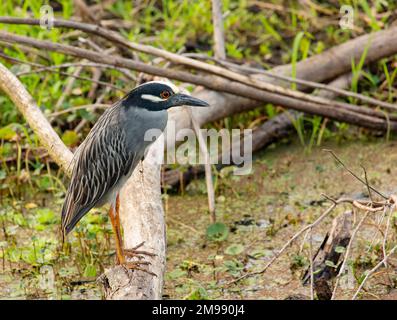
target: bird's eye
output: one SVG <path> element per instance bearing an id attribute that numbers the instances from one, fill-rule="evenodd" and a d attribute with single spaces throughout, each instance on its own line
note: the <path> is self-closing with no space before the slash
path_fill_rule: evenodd
<path id="1" fill-rule="evenodd" d="M 163 99 L 168 99 L 170 96 L 171 95 L 169 91 L 163 91 L 162 93 L 161 91 L 160 97 Z"/>

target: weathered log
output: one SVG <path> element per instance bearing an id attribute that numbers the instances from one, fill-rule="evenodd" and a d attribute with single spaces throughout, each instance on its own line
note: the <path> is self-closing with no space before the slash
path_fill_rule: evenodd
<path id="1" fill-rule="evenodd" d="M 326 234 L 322 243 L 317 252 L 313 258 L 313 271 L 314 289 L 319 300 L 330 300 L 332 296 L 332 291 L 330 287 L 329 281 L 337 276 L 339 261 L 344 250 L 346 250 L 352 235 L 353 219 L 353 211 L 347 211 L 334 218 L 330 231 Z M 310 272 L 310 268 L 308 268 L 302 278 L 303 285 L 307 285 L 310 281 L 311 276 Z"/>

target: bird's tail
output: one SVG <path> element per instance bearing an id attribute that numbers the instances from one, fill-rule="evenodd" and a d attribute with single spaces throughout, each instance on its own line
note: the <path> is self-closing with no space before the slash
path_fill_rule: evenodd
<path id="1" fill-rule="evenodd" d="M 92 209 L 94 205 L 92 204 L 87 205 L 83 206 L 77 205 L 74 202 L 73 198 L 70 193 L 68 193 L 65 200 L 62 210 L 61 229 L 62 241 L 64 241 L 66 237 L 73 229 L 76 225 L 87 212 Z"/>

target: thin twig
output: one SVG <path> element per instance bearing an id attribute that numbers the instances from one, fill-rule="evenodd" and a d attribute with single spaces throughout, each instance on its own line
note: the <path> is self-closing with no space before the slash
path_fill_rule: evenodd
<path id="1" fill-rule="evenodd" d="M 73 112 L 84 109 L 86 110 L 89 109 L 95 109 L 99 108 L 101 109 L 105 109 L 111 106 L 110 104 L 106 104 L 96 103 L 97 104 L 92 104 L 77 106 L 62 110 L 63 111 L 54 112 L 48 115 L 47 117 L 51 119 L 60 115 Z"/>
<path id="2" fill-rule="evenodd" d="M 233 280 L 227 283 L 226 286 L 236 283 L 248 277 L 256 275 L 263 274 L 291 244 L 301 235 L 308 230 L 312 229 L 316 226 L 326 217 L 331 213 L 338 204 L 347 202 L 351 204 L 351 199 L 342 198 L 333 202 L 331 206 L 325 211 L 312 223 L 303 228 L 287 241 L 284 245 L 261 270 L 254 272 L 245 274 L 236 279 Z"/>
<path id="3" fill-rule="evenodd" d="M 364 180 L 359 177 L 344 164 L 332 150 L 328 149 L 322 149 L 327 152 L 328 152 L 334 157 L 336 161 L 342 165 L 349 173 L 359 181 L 365 185 L 376 193 L 383 198 L 387 200 L 388 198 L 373 187 L 365 182 Z"/>
<path id="4" fill-rule="evenodd" d="M 354 240 L 357 233 L 364 221 L 368 216 L 370 212 L 368 210 L 363 217 L 361 219 L 352 233 L 352 234 L 345 252 L 344 259 L 339 271 L 338 276 L 337 274 L 336 280 L 331 299 L 332 301 L 335 297 L 340 278 L 344 272 L 350 253 L 353 241 Z"/>
<path id="5" fill-rule="evenodd" d="M 209 152 L 207 146 L 205 139 L 198 123 L 194 116 L 192 109 L 189 107 L 187 107 L 189 113 L 192 121 L 193 127 L 197 137 L 199 143 L 199 147 L 201 152 L 205 158 L 205 173 L 207 190 L 209 211 L 211 223 L 216 223 L 215 202 L 215 194 L 213 182 L 212 177 L 212 171 Z"/>
<path id="6" fill-rule="evenodd" d="M 377 271 L 383 264 L 387 263 L 388 258 L 392 255 L 394 254 L 394 253 L 397 249 L 397 245 L 390 250 L 390 251 L 387 256 L 386 256 L 373 268 L 368 272 L 355 293 L 352 298 L 352 300 L 355 300 L 367 281 L 371 275 Z"/>
<path id="7" fill-rule="evenodd" d="M 370 200 L 371 200 L 371 203 L 373 203 L 373 199 L 370 186 L 369 183 L 366 170 L 364 166 L 361 165 L 362 168 L 364 172 L 365 177 L 365 181 L 367 188 Z"/>
<path id="8" fill-rule="evenodd" d="M 48 67 L 41 64 L 28 61 L 21 60 L 13 57 L 11 57 L 1 52 L 0 51 L 0 56 L 7 60 L 23 64 L 27 64 L 39 68 L 39 71 L 35 70 L 36 71 L 23 72 L 17 73 L 16 76 L 20 76 L 29 74 L 30 73 L 35 73 L 43 71 L 46 71 L 53 72 L 73 78 L 85 81 L 94 82 L 100 84 L 104 86 L 107 86 L 124 93 L 127 93 L 127 91 L 121 88 L 107 82 L 99 81 L 94 80 L 90 78 L 80 76 L 76 74 L 72 74 L 65 72 L 55 70 L 53 69 L 58 69 L 58 66 L 48 66 Z M 76 64 L 77 65 L 81 65 L 81 66 L 85 65 L 84 63 Z"/>
<path id="9" fill-rule="evenodd" d="M 353 206 L 361 210 L 373 212 L 377 212 L 382 211 L 384 210 L 383 206 L 373 207 L 372 206 L 373 203 L 371 203 L 371 206 L 368 206 L 361 203 L 360 201 L 354 200 L 352 203 Z"/>
<path id="10" fill-rule="evenodd" d="M 383 107 L 387 109 L 391 109 L 395 110 L 397 106 L 393 104 L 389 103 L 357 93 L 332 86 L 327 84 L 296 78 L 291 77 L 257 68 L 240 65 L 205 55 L 196 53 L 188 53 L 183 56 L 213 61 L 225 67 L 232 68 L 239 71 L 243 71 L 247 72 L 251 74 L 261 74 L 271 78 L 277 79 L 293 83 L 299 84 L 304 86 L 318 89 L 325 90 L 335 93 L 341 96 L 352 97 L 375 106 Z"/>
<path id="11" fill-rule="evenodd" d="M 65 100 L 70 94 L 73 88 L 75 82 L 77 78 L 79 78 L 81 73 L 83 69 L 83 67 L 79 66 L 81 67 L 76 67 L 72 74 L 70 74 L 66 80 L 66 83 L 61 91 L 62 92 L 54 107 L 54 111 L 58 111 L 63 104 Z M 81 62 L 86 62 L 86 59 Z M 61 70 L 57 72 L 61 73 Z M 47 71 L 52 71 L 51 69 Z"/>

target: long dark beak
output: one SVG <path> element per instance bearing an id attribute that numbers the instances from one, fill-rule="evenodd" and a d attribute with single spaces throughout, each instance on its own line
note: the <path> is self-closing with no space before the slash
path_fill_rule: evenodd
<path id="1" fill-rule="evenodd" d="M 176 94 L 171 97 L 172 101 L 173 102 L 171 102 L 173 106 L 183 106 L 181 105 L 193 106 L 206 107 L 210 105 L 208 103 L 204 101 L 193 97 L 189 95 L 181 94 Z"/>

